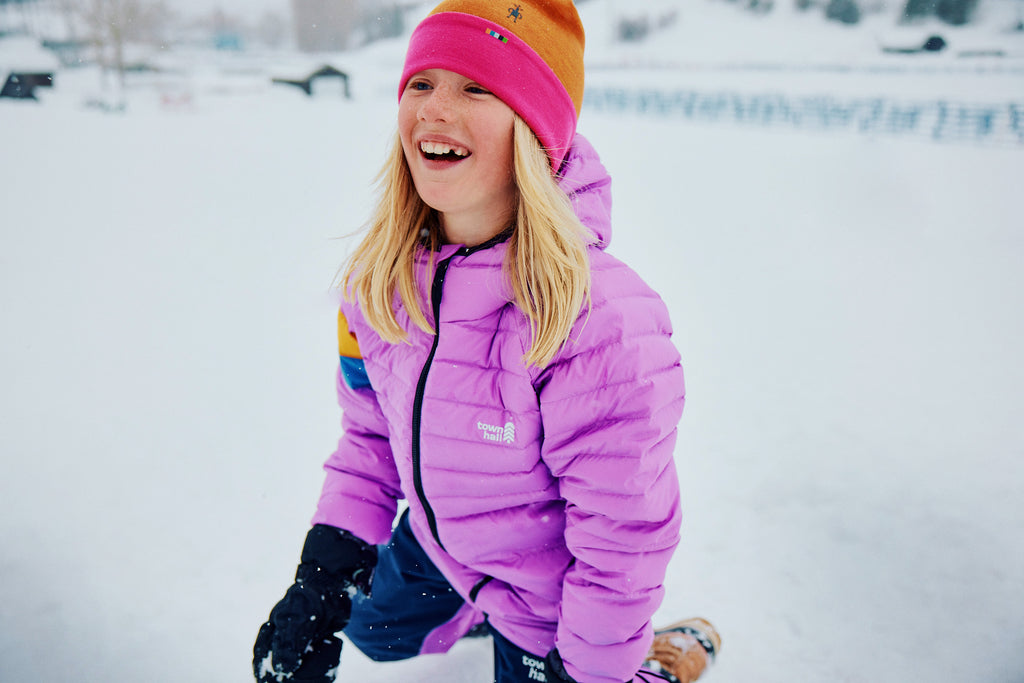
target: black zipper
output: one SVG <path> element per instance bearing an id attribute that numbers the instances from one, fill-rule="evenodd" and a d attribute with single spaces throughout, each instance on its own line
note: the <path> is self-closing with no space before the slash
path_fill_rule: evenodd
<path id="1" fill-rule="evenodd" d="M 428 500 L 423 487 L 421 467 L 420 436 L 422 409 L 427 378 L 439 342 L 440 326 L 440 307 L 443 291 L 444 277 L 454 255 L 439 263 L 434 275 L 431 290 L 431 299 L 435 332 L 431 349 L 420 374 L 415 393 L 412 420 L 412 436 L 411 449 L 414 487 L 427 519 L 433 538 L 443 550 L 444 546 L 440 539 L 435 514 Z"/>
<path id="2" fill-rule="evenodd" d="M 487 241 L 474 247 L 462 247 L 451 256 L 438 263 L 431 286 L 431 301 L 435 331 L 431 349 L 421 371 L 417 384 L 414 400 L 412 418 L 411 450 L 414 488 L 426 516 L 433 537 L 441 549 L 445 549 L 439 535 L 436 516 L 427 498 L 422 481 L 420 437 L 422 409 L 427 378 L 439 343 L 440 331 L 440 309 L 443 293 L 444 279 L 448 268 L 454 256 L 467 256 L 477 251 L 489 248 L 508 239 L 512 231 L 511 227 Z"/>
<path id="3" fill-rule="evenodd" d="M 482 579 L 475 584 L 471 590 L 469 594 L 469 602 L 475 602 L 481 589 L 488 583 L 493 580 L 492 576 L 487 575 Z"/>

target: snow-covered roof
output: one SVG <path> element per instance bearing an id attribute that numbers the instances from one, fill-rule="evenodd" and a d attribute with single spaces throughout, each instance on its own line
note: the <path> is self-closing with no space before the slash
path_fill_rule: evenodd
<path id="1" fill-rule="evenodd" d="M 59 62 L 56 55 L 42 46 L 38 39 L 27 36 L 8 36 L 0 38 L 0 79 L 6 79 L 8 73 L 13 71 L 26 72 L 52 72 L 59 69 Z"/>

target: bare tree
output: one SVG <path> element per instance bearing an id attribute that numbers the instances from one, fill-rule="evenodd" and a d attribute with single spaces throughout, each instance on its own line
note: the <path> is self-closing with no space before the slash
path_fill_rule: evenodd
<path id="1" fill-rule="evenodd" d="M 55 6 L 59 13 L 63 16 L 65 23 L 67 39 L 71 41 L 77 40 L 80 30 L 78 12 L 78 0 L 55 0 Z"/>
<path id="2" fill-rule="evenodd" d="M 58 0 L 60 8 L 70 25 L 79 26 L 96 51 L 98 62 L 106 69 L 115 69 L 120 87 L 124 86 L 126 66 L 126 46 L 129 41 L 153 43 L 160 40 L 161 34 L 169 18 L 169 12 L 164 4 L 158 0 Z"/>
<path id="3" fill-rule="evenodd" d="M 279 47 L 287 40 L 287 22 L 284 17 L 277 13 L 272 11 L 266 11 L 261 16 L 255 28 L 256 35 L 263 45 L 274 48 Z"/>
<path id="4" fill-rule="evenodd" d="M 123 89 L 125 77 L 125 44 L 129 28 L 141 12 L 140 0 L 79 0 L 79 12 L 90 39 L 97 51 L 100 63 L 106 68 L 115 68 L 119 84 Z"/>

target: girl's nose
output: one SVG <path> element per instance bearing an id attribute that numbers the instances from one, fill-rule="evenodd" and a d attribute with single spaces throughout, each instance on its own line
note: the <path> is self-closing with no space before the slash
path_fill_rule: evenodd
<path id="1" fill-rule="evenodd" d="M 425 98 L 419 110 L 419 119 L 426 122 L 438 121 L 447 122 L 452 120 L 454 104 L 450 89 L 444 86 L 437 86 L 431 92 L 429 97 Z"/>

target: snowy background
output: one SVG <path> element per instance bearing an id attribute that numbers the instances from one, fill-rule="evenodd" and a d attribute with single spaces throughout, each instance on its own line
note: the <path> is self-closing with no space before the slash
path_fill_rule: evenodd
<path id="1" fill-rule="evenodd" d="M 123 113 L 105 113 L 86 101 L 119 102 L 91 67 L 62 71 L 37 103 L 0 100 L 0 457 L 0 680 L 4 683 L 245 683 L 256 629 L 290 582 L 339 422 L 332 388 L 336 357 L 333 279 L 372 203 L 372 180 L 393 132 L 396 82 L 405 43 L 399 39 L 327 60 L 352 74 L 353 101 L 270 85 L 270 76 L 302 75 L 319 60 L 285 54 L 165 55 L 177 68 L 129 81 Z M 596 145 L 615 180 L 612 252 L 630 263 L 663 295 L 672 313 L 689 383 L 677 455 L 685 502 L 684 539 L 672 565 L 658 623 L 700 613 L 719 625 L 725 645 L 709 682 L 1024 682 L 1024 364 L 1019 359 L 1024 333 L 1023 145 L 1020 137 L 935 142 L 929 136 L 701 121 L 585 107 L 579 128 Z M 990 106 L 1024 102 L 1024 34 L 1010 32 L 1013 4 L 994 1 L 971 27 L 897 26 L 889 12 L 850 28 L 783 7 L 764 17 L 742 12 L 732 3 L 689 0 L 675 24 L 638 45 L 612 43 L 607 2 L 580 5 L 588 33 L 588 87 L 684 90 L 957 101 Z M 339 679 L 395 682 L 490 681 L 489 644 L 466 641 L 446 656 L 380 666 L 347 649 Z M 952 49 L 931 55 L 882 55 L 879 44 L 916 45 L 940 30 Z M 1003 58 L 957 56 L 959 52 L 997 48 Z"/>

